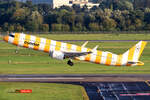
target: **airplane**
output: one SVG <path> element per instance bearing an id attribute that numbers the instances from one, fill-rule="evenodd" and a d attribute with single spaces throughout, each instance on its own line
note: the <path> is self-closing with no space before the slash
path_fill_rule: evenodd
<path id="1" fill-rule="evenodd" d="M 140 61 L 139 60 L 140 57 L 143 51 L 145 46 L 148 43 L 145 41 L 140 41 L 135 45 L 124 53 L 119 55 L 115 54 L 110 52 L 97 50 L 98 46 L 98 45 L 92 49 L 88 48 L 85 47 L 88 42 L 89 41 L 85 42 L 82 46 L 79 46 L 72 44 L 62 42 L 39 37 L 27 34 L 21 33 L 11 33 L 8 35 L 3 37 L 3 40 L 9 43 L 13 44 L 17 46 L 21 46 L 27 48 L 31 48 L 31 49 L 43 51 L 50 54 L 48 55 L 52 58 L 54 58 L 60 60 L 69 59 L 67 63 L 68 65 L 73 66 L 74 64 L 72 60 L 74 59 L 76 60 L 80 60 L 94 63 L 99 64 L 118 66 L 137 66 L 144 65 L 144 63 Z"/>

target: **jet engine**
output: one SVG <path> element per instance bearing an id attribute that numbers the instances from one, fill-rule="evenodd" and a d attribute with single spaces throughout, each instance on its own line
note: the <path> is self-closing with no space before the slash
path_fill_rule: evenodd
<path id="1" fill-rule="evenodd" d="M 61 60 L 65 59 L 64 53 L 60 51 L 51 51 L 49 54 L 49 56 L 56 59 Z"/>

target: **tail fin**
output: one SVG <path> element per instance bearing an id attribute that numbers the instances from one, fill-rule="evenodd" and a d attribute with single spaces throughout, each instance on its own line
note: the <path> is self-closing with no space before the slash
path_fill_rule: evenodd
<path id="1" fill-rule="evenodd" d="M 126 59 L 127 62 L 140 62 L 138 61 L 143 51 L 145 46 L 147 43 L 146 41 L 141 41 L 139 42 L 127 51 L 123 54 L 123 59 Z"/>

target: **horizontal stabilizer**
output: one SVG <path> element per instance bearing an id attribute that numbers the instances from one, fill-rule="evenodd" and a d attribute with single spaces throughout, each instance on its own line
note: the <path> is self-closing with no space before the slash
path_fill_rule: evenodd
<path id="1" fill-rule="evenodd" d="M 97 45 L 91 50 L 93 51 L 97 50 L 97 49 L 99 45 Z"/>
<path id="2" fill-rule="evenodd" d="M 84 47 L 87 45 L 88 41 L 87 41 L 81 46 Z"/>

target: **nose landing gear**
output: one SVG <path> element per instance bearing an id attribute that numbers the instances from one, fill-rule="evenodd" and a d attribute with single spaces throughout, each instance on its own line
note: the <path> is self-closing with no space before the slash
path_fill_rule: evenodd
<path id="1" fill-rule="evenodd" d="M 68 60 L 67 64 L 71 66 L 73 66 L 75 64 L 71 61 L 73 60 Z"/>

